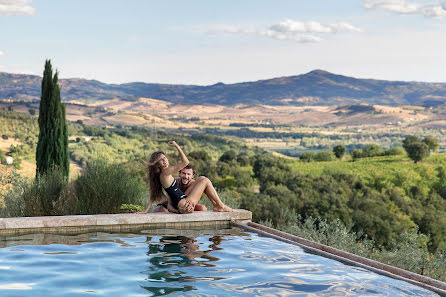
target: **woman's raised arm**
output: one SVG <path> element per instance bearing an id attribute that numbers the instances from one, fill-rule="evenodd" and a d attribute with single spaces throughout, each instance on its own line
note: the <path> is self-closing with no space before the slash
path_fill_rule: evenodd
<path id="1" fill-rule="evenodd" d="M 175 147 L 178 151 L 180 158 L 181 159 L 179 163 L 171 167 L 172 169 L 172 173 L 171 174 L 175 173 L 187 166 L 189 164 L 189 160 L 188 159 L 182 150 L 179 146 L 175 141 L 171 141 L 167 144 L 170 146 L 171 146 Z"/>

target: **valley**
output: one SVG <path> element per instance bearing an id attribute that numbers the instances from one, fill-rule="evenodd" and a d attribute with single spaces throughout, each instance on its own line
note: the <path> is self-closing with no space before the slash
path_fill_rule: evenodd
<path id="1" fill-rule="evenodd" d="M 297 157 L 302 151 L 328 149 L 340 143 L 351 149 L 373 143 L 388 147 L 400 145 L 403 138 L 409 134 L 428 135 L 437 138 L 440 145 L 439 152 L 446 151 L 446 108 L 440 107 L 369 105 L 365 104 L 336 106 L 306 106 L 250 105 L 238 104 L 233 106 L 215 105 L 201 105 L 179 104 L 148 98 L 140 98 L 135 101 L 111 100 L 81 100 L 66 102 L 66 117 L 68 121 L 92 126 L 113 127 L 130 127 L 135 126 L 148 128 L 154 131 L 168 131 L 189 134 L 199 134 L 204 133 L 239 138 L 251 145 Z M 28 113 L 34 109 L 34 117 L 38 115 L 38 101 L 1 100 L 0 109 L 11 109 L 23 113 Z"/>

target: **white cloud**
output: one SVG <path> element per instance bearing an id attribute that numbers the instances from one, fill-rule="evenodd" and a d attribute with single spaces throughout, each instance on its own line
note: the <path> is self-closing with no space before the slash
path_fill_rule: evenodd
<path id="1" fill-rule="evenodd" d="M 4 55 L 4 51 L 3 53 L 0 49 L 0 56 Z"/>
<path id="2" fill-rule="evenodd" d="M 334 32 L 362 32 L 362 30 L 348 23 L 344 22 L 340 22 L 340 23 L 331 24 L 330 26 Z"/>
<path id="3" fill-rule="evenodd" d="M 426 17 L 431 18 L 442 18 L 446 17 L 446 3 L 441 4 L 443 5 L 428 5 L 424 7 L 421 9 L 421 13 Z"/>
<path id="4" fill-rule="evenodd" d="M 219 35 L 217 34 L 241 34 L 263 36 L 279 40 L 289 40 L 303 43 L 308 42 L 318 42 L 322 41 L 321 35 L 326 34 L 333 34 L 347 32 L 361 32 L 362 30 L 346 22 L 342 22 L 325 25 L 315 21 L 303 22 L 288 19 L 272 25 L 265 29 L 247 29 L 234 26 L 220 26 L 206 32 Z"/>
<path id="5" fill-rule="evenodd" d="M 425 4 L 414 2 L 410 3 L 405 0 L 367 0 L 363 2 L 363 6 L 368 9 L 380 10 L 384 10 L 395 13 L 402 14 L 415 14 L 422 15 L 428 18 L 442 18 L 446 17 L 446 1 L 441 4 L 436 3 L 434 4 Z"/>
<path id="6" fill-rule="evenodd" d="M 34 15 L 35 13 L 35 9 L 29 5 L 28 4 L 33 1 L 31 0 L 0 0 L 0 16 L 5 16 L 26 15 Z"/>
<path id="7" fill-rule="evenodd" d="M 391 12 L 400 13 L 406 14 L 415 13 L 420 9 L 421 5 L 416 3 L 408 3 L 407 4 L 405 0 L 368 0 L 364 1 L 363 6 L 368 9 L 381 9 L 386 10 Z"/>

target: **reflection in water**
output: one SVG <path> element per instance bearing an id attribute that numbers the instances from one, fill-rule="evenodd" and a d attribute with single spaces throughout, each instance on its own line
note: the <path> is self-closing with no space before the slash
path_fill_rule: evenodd
<path id="1" fill-rule="evenodd" d="M 69 235 L 67 234 L 39 233 L 35 233 L 18 235 L 0 236 L 0 248 L 11 247 L 19 245 L 49 245 L 53 244 L 76 245 L 80 245 L 95 242 L 112 242 L 121 244 L 123 246 L 127 246 L 126 237 L 131 237 L 136 235 L 134 234 L 119 234 L 119 237 L 114 237 L 114 235 L 106 232 L 91 232 L 89 233 L 85 233 Z"/>
<path id="2" fill-rule="evenodd" d="M 0 285 L 0 290 L 31 290 L 33 285 L 35 285 L 35 283 L 12 283 L 8 284 L 4 284 Z"/>
<path id="3" fill-rule="evenodd" d="M 148 247 L 147 255 L 149 258 L 148 262 L 151 264 L 146 272 L 148 276 L 147 281 L 151 282 L 152 286 L 143 285 L 143 288 L 149 291 L 156 296 L 168 295 L 174 292 L 184 292 L 193 290 L 197 290 L 194 286 L 184 284 L 180 287 L 170 287 L 169 283 L 180 284 L 184 282 L 213 281 L 224 279 L 224 277 L 215 277 L 191 275 L 186 271 L 181 270 L 180 268 L 193 267 L 204 267 L 201 269 L 205 269 L 216 266 L 211 263 L 220 260 L 220 259 L 211 255 L 211 251 L 222 250 L 219 245 L 222 241 L 222 236 L 217 235 L 209 238 L 210 243 L 207 250 L 201 250 L 196 239 L 183 236 L 163 236 L 157 240 L 153 241 L 151 237 L 147 237 Z"/>

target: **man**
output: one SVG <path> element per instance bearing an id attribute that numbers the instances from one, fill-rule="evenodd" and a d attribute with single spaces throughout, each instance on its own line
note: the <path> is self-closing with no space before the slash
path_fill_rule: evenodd
<path id="1" fill-rule="evenodd" d="M 194 167 L 190 164 L 179 171 L 179 177 L 176 179 L 179 184 L 181 191 L 187 195 L 195 182 L 194 178 L 195 176 L 195 172 Z M 167 200 L 158 203 L 152 212 L 169 212 L 169 209 L 172 213 L 177 211 L 169 208 Z M 207 210 L 206 206 L 201 204 L 197 204 L 194 209 L 194 211 L 205 211 Z M 206 195 L 206 189 L 205 192 Z M 202 178 L 204 177 L 199 177 Z"/>
<path id="2" fill-rule="evenodd" d="M 190 164 L 187 165 L 187 166 L 179 171 L 179 176 L 180 177 L 176 178 L 178 183 L 179 181 L 180 189 L 181 191 L 187 195 L 190 191 L 191 186 L 195 183 L 194 176 L 195 178 L 195 172 L 194 167 Z M 208 209 L 204 206 L 206 205 L 198 204 L 195 207 L 194 211 L 205 211 Z"/>

